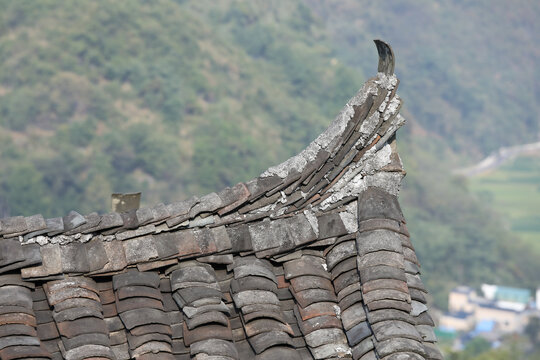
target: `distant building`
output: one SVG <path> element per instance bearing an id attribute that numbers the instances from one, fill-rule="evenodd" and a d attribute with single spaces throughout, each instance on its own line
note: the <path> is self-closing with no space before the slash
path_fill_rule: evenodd
<path id="1" fill-rule="evenodd" d="M 479 328 L 488 329 L 480 324 L 490 324 L 489 331 L 482 332 L 516 333 L 522 332 L 530 317 L 540 309 L 540 290 L 536 290 L 536 303 L 533 302 L 532 292 L 530 290 L 496 285 L 483 284 L 481 288 L 483 296 L 479 296 L 475 290 L 466 286 L 458 286 L 450 292 L 449 297 L 448 312 L 441 317 L 440 322 L 441 327 L 465 332 L 472 331 L 478 332 Z"/>

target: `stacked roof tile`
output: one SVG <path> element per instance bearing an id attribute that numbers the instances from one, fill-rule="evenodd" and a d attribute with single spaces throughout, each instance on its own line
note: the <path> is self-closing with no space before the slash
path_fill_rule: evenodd
<path id="1" fill-rule="evenodd" d="M 402 102 L 396 94 L 398 79 L 393 75 L 394 59 L 390 46 L 378 40 L 379 70 L 346 105 L 328 129 L 301 153 L 255 179 L 199 198 L 121 213 L 83 215 L 73 212 L 62 218 L 45 219 L 40 215 L 0 219 L 0 359 L 194 359 L 203 360 L 262 359 L 443 359 L 435 343 L 432 320 L 427 311 L 425 289 L 419 276 L 419 265 L 396 197 L 404 174 L 395 143 L 395 132 L 405 121 L 398 113 Z"/>

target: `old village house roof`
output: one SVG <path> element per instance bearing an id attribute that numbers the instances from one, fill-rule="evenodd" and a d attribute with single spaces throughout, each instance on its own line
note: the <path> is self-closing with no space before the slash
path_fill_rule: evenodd
<path id="1" fill-rule="evenodd" d="M 358 91 L 327 129 L 302 152 L 252 180 L 221 191 L 185 201 L 119 213 L 81 215 L 73 212 L 62 218 L 45 219 L 40 215 L 0 219 L 0 359 L 209 359 L 220 360 L 243 359 L 443 359 L 435 344 L 432 319 L 427 311 L 425 290 L 419 275 L 419 266 L 397 198 L 404 171 L 396 150 L 395 133 L 402 123 L 392 49 L 378 40 L 379 72 Z"/>

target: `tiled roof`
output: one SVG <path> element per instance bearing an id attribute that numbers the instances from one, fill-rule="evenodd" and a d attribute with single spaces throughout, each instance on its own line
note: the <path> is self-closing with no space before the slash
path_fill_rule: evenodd
<path id="1" fill-rule="evenodd" d="M 419 265 L 396 197 L 404 174 L 395 144 L 395 132 L 405 121 L 399 114 L 401 100 L 396 94 L 398 79 L 393 75 L 394 55 L 387 44 L 376 40 L 380 58 L 377 76 L 367 81 L 327 129 L 301 153 L 255 179 L 200 198 L 122 213 L 80 215 L 74 211 L 62 218 L 44 219 L 41 215 L 0 219 L 0 359 L 15 359 L 243 359 L 443 359 L 435 344 L 432 320 L 427 311 L 425 290 L 419 275 Z"/>

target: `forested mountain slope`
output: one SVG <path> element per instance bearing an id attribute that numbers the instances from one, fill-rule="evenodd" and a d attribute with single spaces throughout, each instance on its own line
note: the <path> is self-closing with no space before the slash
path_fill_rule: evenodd
<path id="1" fill-rule="evenodd" d="M 397 73 L 402 81 L 400 93 L 405 99 L 404 113 L 410 122 L 399 134 L 399 148 L 409 173 L 402 199 L 414 240 L 425 269 L 424 279 L 442 305 L 446 289 L 459 282 L 506 281 L 533 287 L 539 270 L 532 254 L 509 240 L 496 217 L 470 196 L 465 184 L 449 175 L 449 167 L 465 154 L 479 155 L 498 146 L 532 139 L 538 130 L 538 72 L 534 66 L 535 52 L 516 52 L 515 47 L 536 39 L 528 32 L 535 30 L 538 7 L 527 1 L 513 6 L 514 16 L 498 7 L 484 23 L 475 20 L 495 2 L 465 4 L 416 2 L 406 5 L 305 0 L 292 2 L 262 1 L 205 1 L 109 2 L 14 1 L 0 0 L 0 215 L 39 214 L 58 217 L 73 209 L 83 213 L 107 210 L 111 192 L 143 191 L 143 203 L 169 202 L 215 190 L 258 175 L 260 171 L 297 153 L 328 125 L 339 109 L 376 70 L 376 52 L 371 40 L 379 36 L 393 44 L 397 57 Z M 495 23 L 512 30 L 494 32 L 485 26 Z M 493 57 L 492 50 L 500 50 L 501 56 Z"/>

